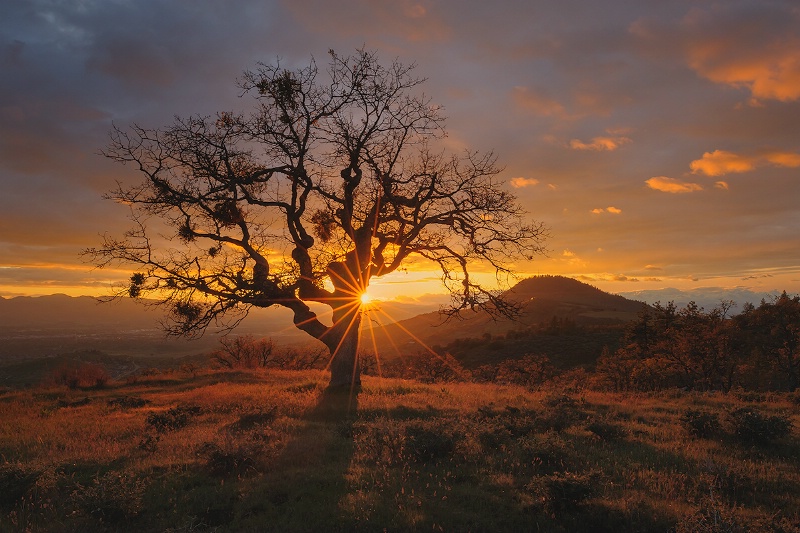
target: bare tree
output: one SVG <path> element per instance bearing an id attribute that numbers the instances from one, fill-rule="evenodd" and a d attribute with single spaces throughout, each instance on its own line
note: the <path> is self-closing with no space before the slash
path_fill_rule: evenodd
<path id="1" fill-rule="evenodd" d="M 211 361 L 220 367 L 230 369 L 241 367 L 248 368 L 267 367 L 274 357 L 274 345 L 271 339 L 262 338 L 257 340 L 251 335 L 224 337 L 220 339 L 220 347 L 211 353 Z"/>
<path id="2" fill-rule="evenodd" d="M 470 272 L 486 264 L 500 277 L 511 272 L 513 261 L 540 253 L 547 229 L 539 222 L 528 222 L 515 197 L 501 188 L 495 155 L 472 152 L 451 156 L 432 148 L 432 142 L 444 136 L 442 110 L 417 90 L 423 81 L 413 76 L 414 65 L 382 65 L 373 53 L 360 50 L 352 57 L 341 57 L 331 51 L 327 75 L 320 73 L 314 61 L 297 71 L 263 63 L 239 80 L 244 95 L 255 96 L 250 113 L 221 112 L 211 117 L 176 118 L 172 127 L 151 130 L 135 125 L 126 130 L 115 128 L 105 155 L 122 163 L 133 164 L 146 178 L 138 186 L 120 186 L 108 197 L 131 207 L 132 229 L 121 238 L 106 236 L 101 246 L 85 251 L 97 265 L 132 264 L 138 268 L 121 294 L 156 297 L 171 310 L 167 328 L 173 334 L 192 335 L 214 324 L 236 325 L 251 307 L 282 306 L 293 310 L 295 326 L 325 344 L 330 352 L 331 386 L 360 384 L 357 354 L 360 320 L 360 297 L 374 277 L 394 272 L 413 255 L 429 260 L 441 268 L 443 284 L 454 294 L 450 312 L 479 307 L 498 313 L 512 313 L 514 308 L 475 281 Z M 308 305 L 314 301 L 332 308 L 332 325 L 323 324 Z"/>

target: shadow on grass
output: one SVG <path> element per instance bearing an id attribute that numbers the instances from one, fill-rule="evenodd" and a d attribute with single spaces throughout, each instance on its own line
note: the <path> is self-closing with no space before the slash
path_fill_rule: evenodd
<path id="1" fill-rule="evenodd" d="M 324 390 L 316 406 L 301 419 L 302 427 L 271 464 L 273 468 L 255 481 L 241 503 L 240 518 L 236 527 L 262 531 L 339 531 L 352 530 L 352 520 L 339 505 L 348 493 L 347 474 L 354 451 L 353 425 L 357 415 L 357 394 L 346 390 Z"/>

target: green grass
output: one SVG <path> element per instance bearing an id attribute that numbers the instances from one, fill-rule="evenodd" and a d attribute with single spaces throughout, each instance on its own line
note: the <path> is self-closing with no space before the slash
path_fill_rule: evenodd
<path id="1" fill-rule="evenodd" d="M 36 389 L 3 391 L 0 400 L 0 531 L 757 531 L 800 531 L 800 418 L 795 396 L 774 394 L 764 397 L 676 392 L 630 396 L 564 388 L 531 392 L 523 388 L 471 383 L 433 384 L 365 377 L 360 396 L 324 394 L 325 374 L 316 372 L 173 373 L 109 385 L 99 390 Z M 743 438 L 732 412 L 746 407 L 764 416 L 759 421 L 787 420 L 792 430 L 763 439 Z M 707 432 L 692 429 L 699 412 L 720 422 Z"/>

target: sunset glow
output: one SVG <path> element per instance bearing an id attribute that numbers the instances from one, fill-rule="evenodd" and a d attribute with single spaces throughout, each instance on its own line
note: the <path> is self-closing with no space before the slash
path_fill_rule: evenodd
<path id="1" fill-rule="evenodd" d="M 136 178 L 133 166 L 116 165 L 98 154 L 107 144 L 111 124 L 163 127 L 171 117 L 236 112 L 252 104 L 235 84 L 244 70 L 279 58 L 284 65 L 325 64 L 329 48 L 346 55 L 362 45 L 385 59 L 417 64 L 425 95 L 446 110 L 448 135 L 441 149 L 494 151 L 503 170 L 495 186 L 516 196 L 532 221 L 543 221 L 550 228 L 549 255 L 512 265 L 519 278 L 544 273 L 570 276 L 615 293 L 661 289 L 739 289 L 800 292 L 800 249 L 797 245 L 800 187 L 800 150 L 795 129 L 800 119 L 800 14 L 793 1 L 717 3 L 691 2 L 576 2 L 569 9 L 541 4 L 471 4 L 467 10 L 458 1 L 392 3 L 246 1 L 241 9 L 223 11 L 201 1 L 189 16 L 180 6 L 146 1 L 133 3 L 12 2 L 0 18 L 1 55 L 0 104 L 0 297 L 61 293 L 101 296 L 130 277 L 130 269 L 97 269 L 86 263 L 80 251 L 99 245 L 99 234 L 122 235 L 129 226 L 129 207 L 104 200 L 101 195 Z M 363 306 L 379 301 L 425 298 L 444 293 L 438 266 L 417 257 L 389 277 L 372 279 Z M 490 269 L 476 266 L 476 275 L 499 287 Z M 269 255 L 278 262 L 292 250 L 276 247 Z M 258 221 L 279 236 L 278 220 Z"/>

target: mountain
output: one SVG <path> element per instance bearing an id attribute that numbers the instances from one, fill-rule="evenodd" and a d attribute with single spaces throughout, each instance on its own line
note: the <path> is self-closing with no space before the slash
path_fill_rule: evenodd
<path id="1" fill-rule="evenodd" d="M 522 304 L 522 312 L 516 320 L 506 319 L 495 320 L 486 312 L 462 312 L 458 317 L 445 322 L 440 312 L 429 313 L 366 331 L 361 335 L 368 351 L 370 346 L 383 356 L 390 359 L 394 355 L 407 355 L 417 353 L 428 347 L 446 347 L 459 339 L 485 339 L 484 352 L 495 339 L 493 350 L 509 350 L 508 343 L 499 342 L 504 337 L 519 339 L 526 336 L 520 332 L 565 331 L 569 329 L 603 333 L 602 340 L 593 341 L 591 351 L 600 351 L 604 345 L 615 343 L 621 334 L 622 326 L 647 308 L 647 304 L 608 293 L 574 279 L 560 276 L 537 276 L 523 280 L 503 294 L 505 298 Z M 513 351 L 535 351 L 541 349 L 541 343 L 532 342 L 526 347 L 524 342 L 517 342 Z M 591 359 L 600 353 L 586 355 Z M 480 353 L 473 353 L 473 357 L 480 357 Z M 566 342 L 558 342 L 561 347 Z"/>
<path id="2" fill-rule="evenodd" d="M 219 331 L 212 328 L 200 339 L 167 338 L 160 324 L 164 317 L 165 309 L 127 298 L 104 302 L 91 297 L 72 297 L 60 294 L 46 296 L 5 298 L 0 300 L 0 364 L 40 357 L 52 357 L 66 353 L 93 350 L 115 355 L 157 357 L 181 357 L 206 353 L 218 346 Z M 276 308 L 254 310 L 236 329 L 236 334 L 252 334 L 257 337 L 269 336 L 282 345 L 308 345 L 309 337 L 293 326 L 290 310 Z"/>
<path id="3" fill-rule="evenodd" d="M 16 361 L 94 350 L 113 355 L 156 357 L 185 357 L 209 352 L 218 346 L 219 330 L 213 327 L 200 339 L 167 338 L 160 324 L 164 317 L 165 309 L 126 297 L 104 303 L 93 297 L 72 297 L 60 293 L 47 296 L 0 298 L 0 365 Z M 291 313 L 288 309 L 275 306 L 265 309 L 251 309 L 249 315 L 237 326 L 234 335 L 250 334 L 256 337 L 271 337 L 278 345 L 302 347 L 314 342 L 309 336 L 294 326 Z M 382 313 L 380 323 L 412 317 L 438 308 L 444 297 L 440 295 L 425 295 L 418 298 L 405 298 L 400 301 L 388 301 L 377 304 Z M 330 322 L 330 314 L 327 306 L 312 306 L 323 322 Z"/>
<path id="4" fill-rule="evenodd" d="M 735 314 L 741 312 L 745 303 L 750 303 L 757 306 L 762 300 L 770 302 L 777 298 L 781 292 L 777 290 L 756 292 L 743 287 L 730 288 L 714 287 L 701 287 L 687 290 L 671 288 L 644 290 L 625 292 L 619 293 L 623 296 L 653 304 L 658 302 L 665 304 L 672 301 L 678 307 L 685 307 L 690 301 L 707 310 L 711 310 L 723 301 L 731 301 L 735 303 L 728 313 Z"/>

